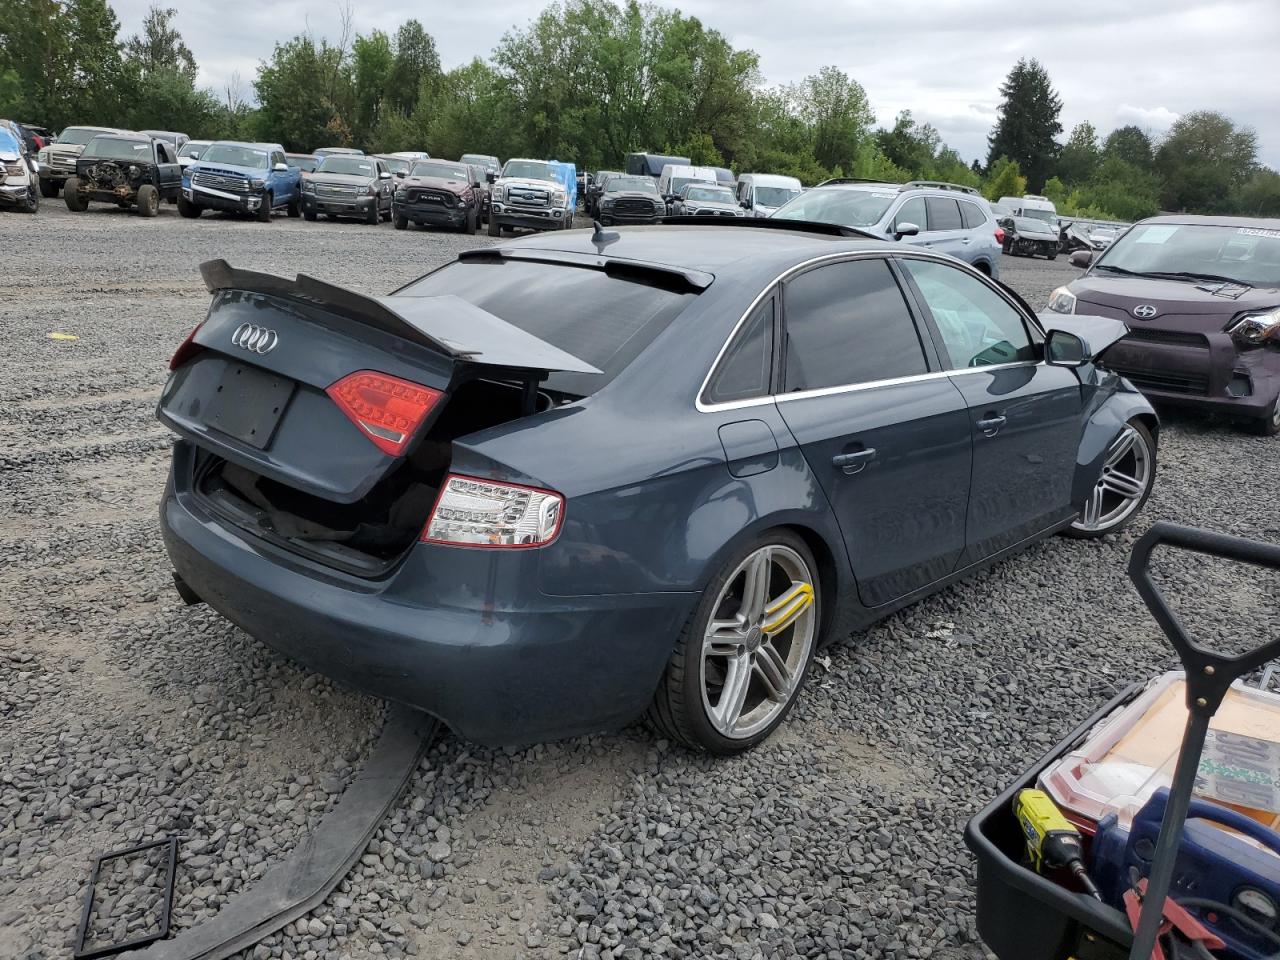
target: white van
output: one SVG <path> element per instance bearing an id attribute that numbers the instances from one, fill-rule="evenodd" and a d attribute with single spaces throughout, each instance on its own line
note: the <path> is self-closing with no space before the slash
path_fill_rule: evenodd
<path id="1" fill-rule="evenodd" d="M 1046 196 L 1028 194 L 1021 197 L 1006 196 L 999 198 L 998 204 L 1009 208 L 1008 216 L 1027 217 L 1039 220 L 1048 224 L 1055 230 L 1059 229 L 1059 220 L 1055 205 Z"/>
<path id="2" fill-rule="evenodd" d="M 768 217 L 777 209 L 796 197 L 803 191 L 800 181 L 794 177 L 782 175 L 747 173 L 740 175 L 738 180 L 737 199 L 749 216 Z"/>
<path id="3" fill-rule="evenodd" d="M 716 173 L 713 167 L 668 164 L 663 167 L 658 180 L 658 193 L 667 200 L 668 205 L 686 184 L 693 182 L 700 182 L 717 183 Z"/>

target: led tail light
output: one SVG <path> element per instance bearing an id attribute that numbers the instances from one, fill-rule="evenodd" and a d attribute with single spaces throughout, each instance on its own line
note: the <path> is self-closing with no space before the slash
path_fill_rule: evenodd
<path id="1" fill-rule="evenodd" d="M 327 394 L 372 442 L 385 452 L 393 456 L 401 455 L 417 430 L 443 395 L 440 391 L 374 371 L 359 371 L 343 378 L 327 388 Z"/>
<path id="2" fill-rule="evenodd" d="M 446 479 L 421 537 L 422 541 L 482 547 L 527 548 L 542 546 L 555 539 L 563 518 L 564 501 L 562 496 L 551 491 L 511 484 L 506 484 L 451 474 Z"/>
<path id="3" fill-rule="evenodd" d="M 1003 244 L 1005 237 L 1005 230 L 1001 227 L 995 227 L 994 234 L 997 243 Z"/>
<path id="4" fill-rule="evenodd" d="M 171 358 L 169 365 L 170 371 L 175 370 L 200 351 L 201 347 L 193 341 L 203 322 L 198 324 L 188 333 Z"/>

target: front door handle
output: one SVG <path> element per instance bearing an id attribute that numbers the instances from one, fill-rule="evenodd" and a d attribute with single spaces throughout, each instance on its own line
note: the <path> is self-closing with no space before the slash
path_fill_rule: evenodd
<path id="1" fill-rule="evenodd" d="M 989 437 L 994 437 L 1008 420 L 1004 415 L 996 415 L 994 416 L 989 416 L 977 421 L 977 426 L 981 429 L 984 436 Z"/>
<path id="2" fill-rule="evenodd" d="M 832 458 L 833 466 L 841 468 L 846 475 L 851 475 L 861 472 L 876 455 L 876 448 L 867 448 L 858 451 L 837 455 Z"/>

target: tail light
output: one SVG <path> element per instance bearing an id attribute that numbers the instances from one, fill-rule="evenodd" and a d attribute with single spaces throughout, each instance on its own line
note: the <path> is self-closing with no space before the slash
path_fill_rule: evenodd
<path id="1" fill-rule="evenodd" d="M 426 542 L 482 547 L 529 548 L 543 546 L 556 538 L 563 518 L 564 497 L 552 491 L 450 474 L 443 485 L 420 540 Z"/>
<path id="2" fill-rule="evenodd" d="M 443 395 L 440 391 L 373 371 L 360 371 L 347 376 L 328 387 L 326 392 L 342 411 L 383 451 L 393 456 L 401 456 L 414 434 Z"/>
<path id="3" fill-rule="evenodd" d="M 202 348 L 193 340 L 203 324 L 198 324 L 188 333 L 171 358 L 168 366 L 171 371 L 175 370 L 192 358 Z"/>
<path id="4" fill-rule="evenodd" d="M 1003 244 L 1005 237 L 1005 230 L 1001 227 L 995 227 L 994 234 L 997 243 Z"/>

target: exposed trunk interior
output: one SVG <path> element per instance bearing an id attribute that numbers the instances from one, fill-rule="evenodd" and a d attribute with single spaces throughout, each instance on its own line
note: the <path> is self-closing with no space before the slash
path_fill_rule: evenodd
<path id="1" fill-rule="evenodd" d="M 473 378 L 451 390 L 436 421 L 410 455 L 382 479 L 364 498 L 353 503 L 337 503 L 299 490 L 204 451 L 196 465 L 195 491 L 223 518 L 259 536 L 318 561 L 358 575 L 374 577 L 390 568 L 417 541 L 450 466 L 452 440 L 522 417 L 530 400 L 522 383 Z M 537 411 L 548 408 L 551 400 L 540 392 L 532 399 Z"/>

